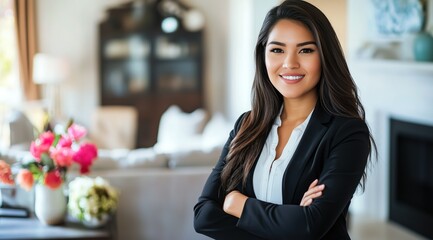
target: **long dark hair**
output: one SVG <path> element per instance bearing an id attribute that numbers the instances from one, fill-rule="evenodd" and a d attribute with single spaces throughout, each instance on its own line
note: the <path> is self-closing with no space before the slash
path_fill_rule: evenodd
<path id="1" fill-rule="evenodd" d="M 287 0 L 270 10 L 266 16 L 260 31 L 255 49 L 255 57 L 256 67 L 254 80 L 252 88 L 252 110 L 245 116 L 237 134 L 231 143 L 224 168 L 221 175 L 222 187 L 227 192 L 235 189 L 240 182 L 245 186 L 247 177 L 260 153 L 269 132 L 283 102 L 283 97 L 273 86 L 267 74 L 265 63 L 265 49 L 270 31 L 277 22 L 282 19 L 289 19 L 301 22 L 310 30 L 314 37 L 320 54 L 322 68 L 320 81 L 317 86 L 318 96 L 318 102 L 326 112 L 332 115 L 361 119 L 365 121 L 365 112 L 358 95 L 356 86 L 349 71 L 343 52 L 336 34 L 328 19 L 320 10 L 311 4 L 300 0 Z M 364 172 L 361 183 L 362 190 L 364 189 L 366 176 L 366 172 Z M 370 135 L 371 142 L 369 147 L 374 141 Z"/>

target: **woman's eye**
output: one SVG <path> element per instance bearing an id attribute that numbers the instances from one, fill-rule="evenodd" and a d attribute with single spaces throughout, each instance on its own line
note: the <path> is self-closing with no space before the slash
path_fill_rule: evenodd
<path id="1" fill-rule="evenodd" d="M 314 49 L 308 48 L 303 48 L 305 49 L 301 49 L 299 53 L 311 53 L 315 51 Z"/>
<path id="2" fill-rule="evenodd" d="M 273 48 L 275 49 L 271 49 L 270 52 L 275 53 L 283 53 L 283 50 L 278 48 Z"/>

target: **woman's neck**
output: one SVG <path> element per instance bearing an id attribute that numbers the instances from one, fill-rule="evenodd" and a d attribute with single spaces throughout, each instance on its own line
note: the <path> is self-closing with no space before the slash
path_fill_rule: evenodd
<path id="1" fill-rule="evenodd" d="M 289 100 L 285 99 L 283 103 L 283 109 L 280 117 L 282 122 L 303 122 L 308 116 L 314 108 L 316 104 L 317 100 L 317 98 L 312 99 L 299 101 L 297 100 Z"/>

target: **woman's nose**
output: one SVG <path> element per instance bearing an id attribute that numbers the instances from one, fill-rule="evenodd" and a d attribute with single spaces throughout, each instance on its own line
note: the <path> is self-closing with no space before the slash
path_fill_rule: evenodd
<path id="1" fill-rule="evenodd" d="M 282 67 L 284 68 L 291 69 L 295 69 L 300 67 L 298 66 L 300 66 L 297 58 L 295 54 L 288 54 L 284 60 L 283 65 Z"/>

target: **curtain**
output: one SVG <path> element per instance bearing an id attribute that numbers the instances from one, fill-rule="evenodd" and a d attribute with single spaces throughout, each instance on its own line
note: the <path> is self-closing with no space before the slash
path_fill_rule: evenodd
<path id="1" fill-rule="evenodd" d="M 40 97 L 39 88 L 32 80 L 33 62 L 33 57 L 37 50 L 37 44 L 35 8 L 36 0 L 13 0 L 14 12 L 16 27 L 16 35 L 18 51 L 19 71 L 23 93 L 26 100 L 35 100 Z"/>

